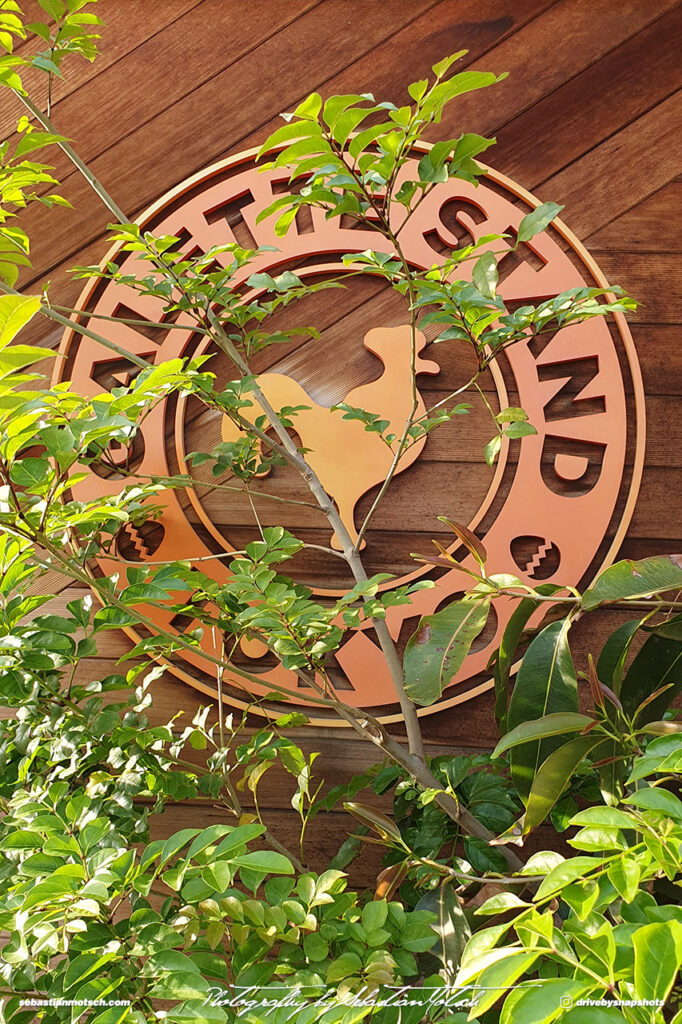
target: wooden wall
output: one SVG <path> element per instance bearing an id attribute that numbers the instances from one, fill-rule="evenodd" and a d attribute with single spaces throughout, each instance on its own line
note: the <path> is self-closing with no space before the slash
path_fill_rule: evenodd
<path id="1" fill-rule="evenodd" d="M 631 321 L 647 392 L 648 443 L 641 495 L 621 554 L 636 557 L 681 549 L 682 527 L 677 511 L 682 477 L 682 372 L 679 214 L 682 197 L 680 149 L 682 10 L 674 0 L 286 0 L 101 0 L 99 8 L 106 23 L 98 62 L 75 67 L 55 91 L 54 120 L 131 217 L 170 188 L 209 163 L 259 143 L 276 124 L 278 111 L 291 108 L 309 92 L 370 92 L 400 102 L 408 83 L 427 74 L 433 62 L 452 51 L 469 48 L 464 66 L 511 73 L 503 85 L 463 97 L 431 135 L 434 140 L 469 130 L 498 137 L 489 162 L 543 199 L 565 204 L 563 218 L 590 250 L 608 277 L 626 287 L 642 304 Z M 33 269 L 22 282 L 29 292 L 50 281 L 53 301 L 71 306 L 80 289 L 67 273 L 70 265 L 97 262 L 104 254 L 107 214 L 79 175 L 60 156 L 57 170 L 74 210 L 29 209 L 23 221 L 33 240 Z M 431 742 L 451 749 L 490 747 L 496 739 L 489 695 L 429 718 L 425 729 Z M 372 760 L 372 754 L 351 737 L 324 730 L 308 746 L 324 750 L 320 772 L 334 782 Z M 199 695 L 174 679 L 165 679 L 155 685 L 155 721 L 197 706 Z M 332 814 L 314 831 L 308 852 L 312 864 L 322 863 L 351 828 L 344 814 Z M 279 779 L 263 789 L 264 816 L 283 837 L 293 832 L 287 794 Z M 103 636 L 99 658 L 81 667 L 82 675 L 107 674 L 128 645 L 123 634 Z M 179 825 L 220 820 L 220 812 L 191 806 L 178 807 L 159 824 L 166 833 Z M 585 653 L 617 620 L 612 613 L 577 624 L 578 649 Z M 6 134 L 19 110 L 5 97 L 0 115 L 0 131 Z M 53 346 L 60 337 L 42 323 L 40 342 Z M 71 587 L 54 601 L 57 608 L 75 595 Z"/>

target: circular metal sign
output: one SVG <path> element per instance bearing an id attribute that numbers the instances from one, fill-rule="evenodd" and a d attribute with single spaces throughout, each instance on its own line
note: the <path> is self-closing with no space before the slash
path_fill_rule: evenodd
<path id="1" fill-rule="evenodd" d="M 413 632 L 420 617 L 455 599 L 468 586 L 465 574 L 416 564 L 410 554 L 429 549 L 431 536 L 456 549 L 454 535 L 444 536 L 436 517 L 442 514 L 476 529 L 488 552 L 488 572 L 510 572 L 534 585 L 541 581 L 577 586 L 607 562 L 620 543 L 632 513 L 641 474 L 644 432 L 642 384 L 634 348 L 626 323 L 620 315 L 609 325 L 602 317 L 512 346 L 480 381 L 484 417 L 507 405 L 522 406 L 538 433 L 503 445 L 494 471 L 486 467 L 481 453 L 494 428 L 477 414 L 456 417 L 410 449 L 366 535 L 363 553 L 369 572 L 393 571 L 389 588 L 430 574 L 436 585 L 413 594 L 411 604 L 388 608 L 387 625 L 399 646 Z M 257 213 L 289 188 L 286 169 L 258 172 L 252 151 L 208 168 L 163 197 L 138 220 L 147 231 L 177 236 L 188 255 L 234 241 L 245 248 L 268 247 L 245 270 L 239 284 L 256 271 L 277 274 L 288 268 L 308 282 L 346 274 L 344 291 L 324 290 L 289 307 L 274 327 L 309 324 L 320 329 L 320 337 L 292 336 L 290 343 L 266 348 L 253 362 L 261 388 L 274 407 L 307 406 L 293 421 L 299 440 L 352 536 L 356 535 L 389 468 L 392 453 L 379 436 L 330 408 L 341 400 L 380 415 L 399 436 L 412 403 L 408 314 L 399 296 L 340 263 L 340 255 L 381 248 L 382 237 L 344 217 L 326 221 L 322 210 L 301 211 L 285 238 L 274 236 L 273 217 L 257 223 Z M 72 489 L 75 498 L 87 501 L 149 476 L 193 473 L 197 487 L 162 492 L 162 518 L 120 532 L 117 558 L 99 558 L 98 569 L 109 576 L 126 566 L 186 558 L 222 582 L 230 576 L 224 557 L 255 537 L 257 525 L 281 524 L 312 545 L 285 570 L 325 600 L 351 586 L 343 563 L 331 553 L 338 543 L 294 470 L 277 468 L 252 483 L 249 496 L 227 472 L 217 479 L 194 468 L 189 455 L 236 437 L 234 425 L 190 400 L 172 398 L 156 406 L 144 420 L 131 447 L 108 453 L 121 472 L 94 472 Z M 490 169 L 477 188 L 456 178 L 434 187 L 400 235 L 404 254 L 414 269 L 428 269 L 446 252 L 489 234 L 514 234 L 523 215 L 539 201 L 503 176 Z M 183 313 L 170 323 L 160 302 L 119 284 L 96 282 L 85 289 L 78 307 L 101 316 L 136 320 L 136 326 L 97 319 L 97 330 L 120 346 L 152 363 L 212 350 Z M 501 257 L 499 293 L 509 309 L 536 302 L 570 288 L 607 283 L 580 244 L 559 221 L 552 228 Z M 370 625 L 349 629 L 329 671 L 342 699 L 390 721 L 399 719 L 393 685 Z M 81 394 L 93 395 L 131 381 L 138 369 L 97 342 L 67 330 L 59 374 Z M 419 413 L 470 397 L 454 395 L 469 376 L 468 356 L 452 342 L 434 344 L 420 333 L 417 366 Z M 470 698 L 491 686 L 486 667 L 513 607 L 502 599 L 463 667 L 430 712 Z M 263 682 L 251 690 L 257 699 L 281 686 L 303 693 L 301 680 L 278 664 L 259 641 L 243 641 L 232 658 Z M 216 685 L 200 655 L 184 650 L 170 669 L 198 690 L 215 695 Z M 166 630 L 184 632 L 200 624 L 160 608 L 144 607 L 145 614 Z M 222 688 L 228 700 L 241 707 L 251 703 L 241 681 L 226 674 Z M 219 655 L 222 641 L 206 628 L 201 644 L 208 653 Z M 231 369 L 215 351 L 208 367 L 227 382 Z M 122 272 L 136 272 L 134 255 L 119 261 Z"/>

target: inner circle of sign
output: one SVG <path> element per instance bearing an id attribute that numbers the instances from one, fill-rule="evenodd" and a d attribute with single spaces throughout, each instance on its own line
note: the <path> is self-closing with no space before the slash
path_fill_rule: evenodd
<path id="1" fill-rule="evenodd" d="M 357 485 L 352 490 L 356 499 L 347 503 L 351 509 L 346 515 L 335 491 L 324 474 L 320 473 L 323 485 L 339 507 L 352 539 L 356 540 L 354 505 L 373 486 L 379 486 L 385 478 L 393 454 L 377 434 L 367 432 L 359 422 L 341 421 L 341 412 L 330 412 L 320 418 L 336 428 L 336 437 L 325 438 L 330 461 L 334 462 L 334 479 L 345 476 L 347 483 Z M 169 421 L 165 429 L 166 436 L 174 436 L 177 472 L 192 476 L 192 463 L 185 435 L 188 405 L 187 397 L 180 397 L 175 405 L 169 408 Z M 197 487 L 187 490 L 187 500 L 194 510 L 203 530 L 204 541 L 215 552 L 233 552 L 239 544 L 232 544 L 226 530 L 219 528 L 209 510 L 203 506 Z M 389 357 L 394 343 L 400 335 L 408 344 L 402 346 L 408 357 L 404 361 L 405 379 L 401 381 L 409 407 L 412 403 L 411 376 L 409 371 L 409 326 L 365 331 L 365 345 L 370 346 L 377 335 L 383 338 Z M 469 529 L 474 530 L 483 519 L 497 493 L 504 474 L 508 450 L 506 443 L 500 452 L 491 480 L 483 499 L 467 523 Z M 336 263 L 321 263 L 295 270 L 303 281 L 332 273 L 337 278 L 356 272 L 356 268 Z M 427 565 L 418 565 L 410 571 L 401 573 L 379 587 L 380 591 L 392 589 L 428 574 L 432 569 Z M 499 409 L 508 405 L 504 380 L 497 364 L 492 364 L 489 371 L 495 386 Z M 291 377 L 286 377 L 295 390 L 286 387 L 290 405 L 314 403 L 314 399 Z M 303 580 L 317 596 L 339 597 L 347 591 L 347 587 L 323 587 Z M 385 365 L 383 375 L 378 381 L 364 386 L 363 390 L 374 392 L 395 386 L 396 381 L 387 374 Z M 379 393 L 366 398 L 368 411 L 382 415 L 387 414 Z M 214 349 L 211 339 L 200 338 L 192 349 L 193 356 L 200 356 Z M 274 373 L 267 371 L 257 376 L 260 386 L 265 390 Z M 437 374 L 441 371 L 437 362 L 422 360 L 423 365 L 431 367 L 427 372 Z M 299 413 L 293 419 L 293 430 L 303 430 L 300 421 L 303 417 Z M 300 497 L 311 499 L 307 489 L 302 483 Z M 403 429 L 408 407 L 403 418 L 395 424 L 399 430 Z M 436 511 L 446 513 L 448 508 L 434 510 L 433 527 L 437 526 Z M 282 408 L 285 403 L 275 401 L 270 395 L 273 408 Z M 301 443 L 304 448 L 308 446 L 308 436 L 302 433 Z M 263 486 L 257 476 L 251 486 L 256 489 Z M 271 264 L 266 268 L 273 274 L 277 273 L 277 264 Z M 448 549 L 454 550 L 461 545 L 457 539 Z M 222 494 L 223 501 L 229 505 L 230 496 Z M 377 465 L 377 454 L 383 455 L 385 459 Z M 230 435 L 237 439 L 237 428 L 233 428 Z M 353 405 L 352 397 L 347 395 L 343 399 Z M 319 439 L 313 433 L 311 447 Z M 341 445 L 347 445 L 351 451 L 343 451 Z M 275 363 L 275 374 L 282 380 Z M 390 489 L 383 500 L 390 500 Z M 355 228 L 352 235 L 356 236 L 361 233 Z M 399 471 L 403 470 L 402 460 L 398 467 Z M 277 494 L 276 488 L 270 488 L 273 494 Z M 250 516 L 251 526 L 256 521 Z M 208 486 L 211 476 L 207 474 Z M 420 408 L 417 417 L 424 411 Z M 341 443 L 334 445 L 336 438 Z M 424 442 L 418 448 L 423 450 Z M 419 394 L 421 406 L 423 401 Z"/>
<path id="2" fill-rule="evenodd" d="M 627 434 L 625 393 L 616 347 L 602 318 L 508 350 L 508 357 L 520 402 L 539 433 L 522 440 L 515 474 L 503 506 L 485 536 L 489 572 L 511 572 L 532 584 L 541 581 L 575 585 L 587 572 L 608 529 L 623 478 Z M 277 265 L 321 255 L 360 251 L 377 246 L 377 233 L 324 220 L 322 211 L 312 210 L 313 230 L 299 234 L 292 229 L 283 240 L 274 236 L 272 218 L 256 224 L 257 213 L 273 200 L 273 187 L 287 179 L 282 171 L 257 173 L 247 155 L 209 169 L 157 203 L 142 220 L 154 233 L 179 235 L 190 252 L 235 240 L 226 221 L 214 214 L 235 199 L 242 200 L 240 213 L 257 245 L 278 248 L 257 257 L 244 273 L 275 272 Z M 434 263 L 434 251 L 425 237 L 435 230 L 441 241 L 455 249 L 459 243 L 439 218 L 444 205 L 457 200 L 480 211 L 476 220 L 463 208 L 456 219 L 475 238 L 494 233 L 514 233 L 524 212 L 497 191 L 455 179 L 434 188 L 400 236 L 404 251 L 412 266 L 427 268 Z M 554 239 L 544 232 L 529 244 L 532 261 L 521 259 L 498 289 L 506 302 L 534 301 L 588 283 Z M 397 700 L 382 654 L 364 625 L 350 632 L 335 657 L 346 682 L 341 695 L 348 704 L 387 712 Z M 171 489 L 155 500 L 164 506 L 161 539 L 151 547 L 141 536 L 132 536 L 141 562 L 203 558 L 211 553 L 189 523 L 176 494 Z M 388 609 L 387 625 L 396 640 L 409 619 L 430 613 L 465 590 L 468 578 L 455 568 L 439 576 L 435 588 L 415 593 L 411 605 Z M 194 333 L 189 322 L 186 330 L 169 330 L 161 343 L 121 324 L 100 326 L 100 330 L 128 350 L 156 362 L 185 354 Z M 110 283 L 93 299 L 94 286 L 80 300 L 99 314 L 115 315 L 122 305 L 152 322 L 161 319 L 161 303 Z M 482 649 L 473 652 L 446 691 L 446 703 L 465 699 L 482 688 L 466 689 L 466 682 L 484 671 L 491 651 L 498 646 L 512 603 L 498 602 L 496 629 Z M 69 363 L 75 388 L 85 394 L 101 392 L 95 367 L 111 362 L 111 353 L 98 343 L 83 338 Z M 169 472 L 162 441 L 167 410 L 160 404 L 143 423 L 144 453 L 136 469 L 140 474 Z M 571 402 L 572 414 L 558 417 L 553 401 L 573 375 L 576 361 L 594 372 Z M 264 695 L 280 685 L 300 691 L 300 679 L 281 667 L 262 666 L 263 685 L 253 684 L 253 695 Z M 74 496 L 88 501 L 111 490 L 115 482 L 94 475 L 74 487 Z M 201 656 L 183 651 L 190 671 L 173 670 L 204 692 L 214 692 L 207 679 L 195 677 L 206 668 Z M 145 613 L 160 627 L 186 631 L 199 623 L 175 623 L 165 609 L 145 608 Z M 213 631 L 205 630 L 201 646 L 213 655 L 221 653 Z M 219 580 L 229 577 L 226 567 L 218 560 L 201 563 Z M 338 263 L 321 262 L 306 266 L 306 275 L 338 270 Z M 482 511 L 488 507 L 501 478 L 506 446 Z M 98 568 L 108 576 L 120 569 L 118 562 L 100 557 Z M 176 416 L 176 450 L 182 459 L 181 415 Z M 116 384 L 126 380 L 125 367 L 111 374 Z M 495 379 L 502 405 L 504 387 L 499 371 Z M 72 335 L 65 339 L 64 349 L 71 358 Z M 507 181 L 491 172 L 490 179 L 507 186 Z M 252 670 L 258 674 L 258 648 Z M 504 251 L 505 243 L 497 241 L 493 248 Z M 555 441 L 563 442 L 564 451 L 556 451 Z"/>

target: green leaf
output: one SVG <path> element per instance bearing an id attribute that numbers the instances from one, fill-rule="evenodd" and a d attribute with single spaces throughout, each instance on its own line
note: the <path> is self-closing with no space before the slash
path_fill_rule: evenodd
<path id="1" fill-rule="evenodd" d="M 543 629 L 529 646 L 519 669 L 509 705 L 508 724 L 511 730 L 530 720 L 536 720 L 549 714 L 578 711 L 577 680 L 568 643 L 568 633 L 571 623 L 567 619 L 552 623 Z M 550 737 L 533 741 L 513 748 L 510 761 L 513 781 L 522 799 L 526 801 L 529 795 L 533 779 L 542 761 L 561 744 L 561 739 Z"/>
<path id="2" fill-rule="evenodd" d="M 41 303 L 39 297 L 29 296 L 0 295 L 0 349 L 4 349 L 39 310 Z M 46 355 L 45 350 L 40 350 Z"/>
<path id="3" fill-rule="evenodd" d="M 17 344 L 6 348 L 0 352 L 0 375 L 4 376 L 48 358 L 57 357 L 58 353 L 34 346 L 21 345 Z"/>
<path id="4" fill-rule="evenodd" d="M 647 1000 L 665 1001 L 672 987 L 682 960 L 682 924 L 675 921 L 648 924 L 638 929 L 632 934 L 631 939 L 634 950 L 634 986 L 638 999 Z"/>
<path id="5" fill-rule="evenodd" d="M 66 12 L 66 8 L 62 0 L 38 0 L 40 6 L 53 20 L 58 21 L 63 17 Z"/>
<path id="6" fill-rule="evenodd" d="M 615 563 L 599 575 L 593 586 L 583 594 L 582 605 L 587 611 L 606 601 L 615 601 L 644 598 L 650 595 L 678 589 L 682 587 L 682 556 L 673 554 L 649 557 L 639 561 L 626 560 Z"/>
<path id="7" fill-rule="evenodd" d="M 362 911 L 362 925 L 366 932 L 369 932 L 383 927 L 387 919 L 388 909 L 386 900 L 377 900 L 366 904 Z"/>
<path id="8" fill-rule="evenodd" d="M 633 639 L 642 624 L 642 619 L 633 619 L 621 625 L 610 635 L 603 648 L 597 662 L 597 677 L 619 695 L 625 662 Z"/>
<path id="9" fill-rule="evenodd" d="M 570 824 L 577 826 L 591 825 L 609 828 L 632 829 L 637 826 L 634 819 L 624 811 L 610 806 L 593 806 L 580 811 L 571 818 Z"/>
<path id="10" fill-rule="evenodd" d="M 528 414 L 521 407 L 508 407 L 501 410 L 495 417 L 496 421 L 500 423 L 507 423 L 523 421 L 528 421 Z"/>
<path id="11" fill-rule="evenodd" d="M 364 825 L 369 826 L 383 838 L 402 842 L 402 836 L 399 829 L 391 819 L 382 812 L 368 805 L 355 802 L 344 802 L 344 808 Z"/>
<path id="12" fill-rule="evenodd" d="M 495 1004 L 507 988 L 511 987 L 522 975 L 529 971 L 541 954 L 539 950 L 533 951 L 515 950 L 484 969 L 477 979 L 473 994 L 475 1001 L 475 1009 L 477 1016 L 483 1014 Z"/>
<path id="13" fill-rule="evenodd" d="M 629 784 L 650 775 L 672 771 L 679 772 L 682 768 L 682 744 L 678 736 L 663 736 L 648 743 L 645 755 L 637 758 L 633 765 L 632 771 L 628 779 Z"/>
<path id="14" fill-rule="evenodd" d="M 518 744 L 548 736 L 561 735 L 570 732 L 580 731 L 593 723 L 594 719 L 585 715 L 569 712 L 549 714 L 541 719 L 524 722 L 507 733 L 499 742 L 492 754 L 493 758 L 499 757 L 504 751 Z"/>
<path id="15" fill-rule="evenodd" d="M 534 896 L 535 901 L 541 901 L 547 896 L 560 892 L 563 887 L 589 874 L 600 866 L 600 859 L 584 856 L 578 856 L 562 862 L 552 869 L 543 881 Z"/>
<path id="16" fill-rule="evenodd" d="M 517 236 L 519 242 L 527 242 L 536 235 L 545 230 L 552 221 L 564 207 L 551 202 L 542 204 L 522 219 L 519 226 Z"/>
<path id="17" fill-rule="evenodd" d="M 195 856 L 209 846 L 223 838 L 226 834 L 232 831 L 230 826 L 220 824 L 216 824 L 205 829 L 197 835 L 187 852 L 186 857 L 188 860 Z"/>
<path id="18" fill-rule="evenodd" d="M 11 832 L 0 841 L 0 849 L 6 850 L 25 849 L 37 849 L 42 847 L 44 843 L 44 839 L 36 832 L 23 829 L 18 829 Z"/>
<path id="19" fill-rule="evenodd" d="M 160 977 L 149 992 L 148 996 L 153 999 L 170 999 L 175 1000 L 198 999 L 204 1000 L 209 993 L 210 989 L 209 982 L 196 973 L 190 972 L 168 972 Z"/>
<path id="20" fill-rule="evenodd" d="M 120 1024 L 126 1020 L 131 1020 L 128 1006 L 118 1007 L 113 1006 L 108 1008 L 91 1020 L 93 1024 Z"/>
<path id="21" fill-rule="evenodd" d="M 415 634 L 408 640 L 404 657 L 405 684 L 408 695 L 417 704 L 427 706 L 434 703 L 459 671 L 473 642 L 485 626 L 489 612 L 490 600 L 474 600 L 464 599 L 450 604 L 435 614 L 422 618 Z"/>
<path id="22" fill-rule="evenodd" d="M 234 871 L 231 862 L 225 861 L 216 861 L 203 869 L 201 875 L 203 880 L 214 889 L 218 893 L 222 893 L 231 886 L 234 875 Z"/>
<path id="23" fill-rule="evenodd" d="M 582 980 L 570 978 L 545 978 L 541 981 L 527 988 L 519 988 L 512 991 L 505 1001 L 499 1020 L 501 1024 L 549 1024 L 559 1017 L 562 1021 L 567 1019 L 561 1008 L 571 1004 L 568 1000 L 576 1000 L 587 995 L 593 987 L 591 983 Z"/>
<path id="24" fill-rule="evenodd" d="M 531 905 L 518 897 L 515 893 L 507 892 L 503 892 L 495 895 L 487 899 L 474 913 L 481 916 L 495 916 L 508 910 L 513 909 L 522 909 Z"/>
<path id="25" fill-rule="evenodd" d="M 504 435 L 511 439 L 519 439 L 523 437 L 537 434 L 537 430 L 533 425 L 527 422 L 520 421 L 510 423 L 504 430 Z"/>
<path id="26" fill-rule="evenodd" d="M 230 864 L 260 872 L 289 875 L 294 873 L 294 869 L 289 859 L 276 851 L 255 851 L 230 858 Z"/>
<path id="27" fill-rule="evenodd" d="M 472 277 L 473 283 L 476 288 L 484 297 L 493 300 L 495 297 L 497 284 L 499 277 L 496 256 L 491 252 L 484 252 L 479 258 L 474 265 Z"/>
<path id="28" fill-rule="evenodd" d="M 562 1024 L 623 1024 L 626 1020 L 619 1009 L 612 1009 L 600 1007 L 580 1006 L 570 1010 L 560 1018 Z"/>
<path id="29" fill-rule="evenodd" d="M 639 730 L 646 735 L 663 736 L 682 732 L 682 722 L 676 722 L 664 720 L 651 722 Z"/>
<path id="30" fill-rule="evenodd" d="M 74 985 L 80 982 L 104 965 L 116 959 L 116 954 L 112 952 L 100 955 L 95 953 L 85 953 L 78 956 L 68 964 L 63 980 L 63 986 L 65 992 Z"/>
<path id="31" fill-rule="evenodd" d="M 191 840 L 202 831 L 197 828 L 189 828 L 181 830 L 164 842 L 159 862 L 159 867 L 165 863 L 176 854 Z"/>
<path id="32" fill-rule="evenodd" d="M 494 670 L 495 684 L 495 715 L 501 734 L 507 731 L 507 714 L 508 686 L 512 665 L 524 630 L 531 616 L 541 602 L 531 598 L 524 598 L 518 604 L 511 616 L 504 631 L 498 652 Z M 561 588 L 553 584 L 541 584 L 536 590 L 543 596 L 550 596 Z"/>
<path id="33" fill-rule="evenodd" d="M 488 466 L 492 466 L 494 463 L 500 450 L 502 439 L 499 434 L 494 437 L 491 440 L 486 446 L 484 450 L 484 457 Z"/>
<path id="34" fill-rule="evenodd" d="M 672 818 L 677 821 L 682 821 L 682 802 L 673 794 L 659 787 L 646 787 L 638 790 L 626 797 L 627 804 L 650 811 L 654 811 Z"/>
<path id="35" fill-rule="evenodd" d="M 601 741 L 600 737 L 587 736 L 576 737 L 552 752 L 546 760 L 542 763 L 533 780 L 527 801 L 523 830 L 525 834 L 543 822 L 571 779 L 576 769 L 592 749 Z"/>
<path id="36" fill-rule="evenodd" d="M 317 120 L 322 106 L 322 101 L 319 94 L 313 92 L 297 107 L 294 113 L 296 117 L 312 120 Z"/>
<path id="37" fill-rule="evenodd" d="M 607 874 L 609 879 L 614 886 L 625 903 L 630 903 L 634 898 L 638 890 L 641 877 L 641 868 L 639 863 L 626 855 L 615 861 L 609 866 Z"/>
<path id="38" fill-rule="evenodd" d="M 625 712 L 632 716 L 646 699 L 663 686 L 669 687 L 653 699 L 637 714 L 637 724 L 641 725 L 650 721 L 662 719 L 665 712 L 682 689 L 682 643 L 652 634 L 647 639 L 635 657 L 622 682 L 619 695 Z"/>
<path id="39" fill-rule="evenodd" d="M 362 962 L 359 956 L 351 952 L 345 952 L 333 960 L 327 972 L 326 979 L 327 984 L 332 984 L 360 972 L 362 968 Z"/>
<path id="40" fill-rule="evenodd" d="M 266 831 L 265 826 L 258 823 L 251 823 L 230 829 L 229 833 L 219 844 L 213 855 L 214 859 L 218 860 L 229 856 L 232 851 L 243 846 L 252 840 L 260 836 Z"/>
<path id="41" fill-rule="evenodd" d="M 416 909 L 430 911 L 436 915 L 436 921 L 429 926 L 436 932 L 436 940 L 429 952 L 440 960 L 442 975 L 448 983 L 452 984 L 458 970 L 464 949 L 471 936 L 471 929 L 462 909 L 460 900 L 452 885 L 446 882 L 429 892 L 419 900 Z"/>

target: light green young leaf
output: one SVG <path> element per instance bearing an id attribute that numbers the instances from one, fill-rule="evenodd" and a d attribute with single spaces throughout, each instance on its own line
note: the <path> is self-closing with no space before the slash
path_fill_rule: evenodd
<path id="1" fill-rule="evenodd" d="M 294 869 L 290 861 L 283 855 L 274 851 L 255 851 L 230 858 L 230 864 L 260 872 L 289 875 L 294 873 Z"/>
<path id="2" fill-rule="evenodd" d="M 555 218 L 564 207 L 551 202 L 540 204 L 534 211 L 525 216 L 521 221 L 518 230 L 518 242 L 527 242 L 536 235 L 542 232 Z"/>
<path id="3" fill-rule="evenodd" d="M 600 861 L 595 858 L 584 856 L 578 856 L 562 862 L 552 869 L 541 884 L 534 897 L 536 901 L 542 900 L 547 896 L 560 892 L 563 887 L 583 877 L 590 875 L 593 870 L 599 866 Z"/>
<path id="4" fill-rule="evenodd" d="M 513 950 L 509 949 L 507 956 L 486 968 L 478 977 L 473 996 L 475 1000 L 474 1011 L 477 1017 L 484 1013 L 497 1002 L 507 989 L 511 987 L 522 975 L 530 971 L 540 955 L 540 951 Z"/>
<path id="5" fill-rule="evenodd" d="M 639 999 L 665 1001 L 670 992 L 682 961 L 682 925 L 677 921 L 651 923 L 638 929 L 632 936 L 632 942 L 634 949 L 634 985 Z"/>
<path id="6" fill-rule="evenodd" d="M 39 310 L 41 305 L 40 298 L 36 296 L 0 295 L 0 349 L 4 349 Z"/>
<path id="7" fill-rule="evenodd" d="M 496 289 L 499 277 L 496 258 L 494 254 L 488 251 L 483 253 L 476 262 L 473 269 L 472 276 L 473 284 L 484 297 L 493 300 L 496 294 Z"/>

